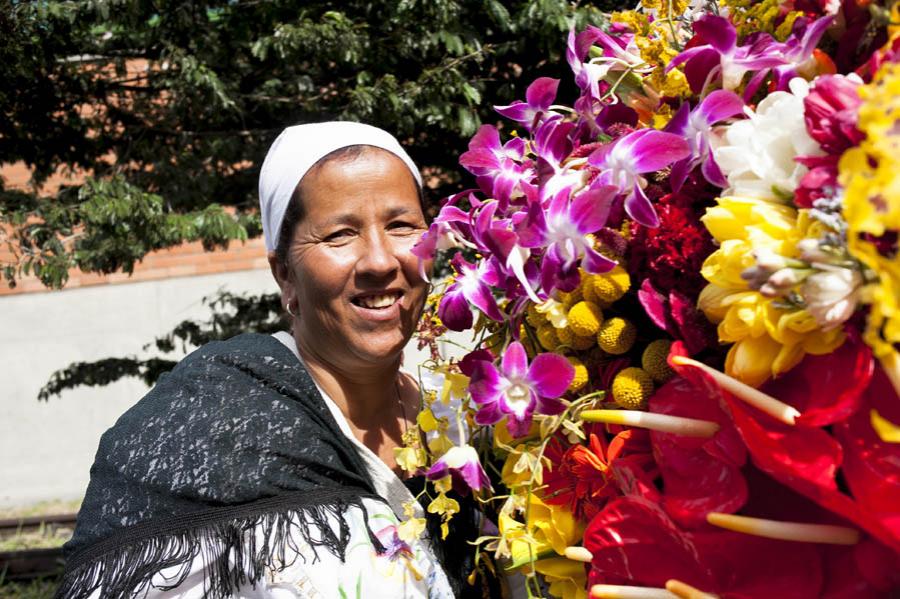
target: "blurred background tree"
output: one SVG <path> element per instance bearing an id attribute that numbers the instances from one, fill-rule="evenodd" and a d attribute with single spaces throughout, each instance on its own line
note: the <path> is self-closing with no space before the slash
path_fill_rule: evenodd
<path id="1" fill-rule="evenodd" d="M 497 120 L 491 106 L 521 98 L 528 83 L 543 75 L 569 80 L 564 56 L 566 31 L 600 21 L 601 13 L 629 3 L 600 1 L 587 5 L 559 0 L 389 0 L 332 2 L 305 0 L 100 0 L 23 2 L 0 0 L 0 112 L 0 162 L 24 161 L 33 171 L 34 191 L 54 172 L 78 172 L 87 175 L 81 184 L 62 187 L 53 197 L 0 187 L 0 240 L 9 251 L 2 264 L 2 277 L 8 285 L 33 272 L 49 288 L 64 287 L 70 267 L 92 272 L 130 271 L 148 252 L 196 240 L 209 250 L 260 235 L 257 201 L 257 174 L 267 148 L 285 125 L 334 119 L 365 121 L 396 133 L 428 177 L 427 197 L 432 206 L 459 185 L 457 157 L 480 124 Z M 246 331 L 271 331 L 279 328 L 280 306 L 276 296 L 239 297 L 224 293 L 208 299 L 213 314 L 207 322 L 186 322 L 146 347 L 165 353 Z M 107 384 L 123 376 L 139 376 L 150 383 L 175 363 L 171 359 L 131 357 L 76 364 L 56 373 L 41 392 L 42 399 L 80 384 Z"/>

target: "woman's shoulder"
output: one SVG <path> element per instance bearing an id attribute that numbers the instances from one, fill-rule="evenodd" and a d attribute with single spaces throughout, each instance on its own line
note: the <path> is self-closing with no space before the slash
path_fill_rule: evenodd
<path id="1" fill-rule="evenodd" d="M 170 371 L 161 376 L 154 386 L 116 421 L 101 439 L 99 455 L 108 456 L 140 446 L 146 451 L 148 446 L 166 447 L 171 444 L 172 430 L 191 431 L 191 437 L 201 436 L 228 444 L 232 439 L 261 434 L 263 429 L 278 424 L 284 427 L 295 426 L 298 420 L 306 420 L 310 415 L 323 413 L 314 384 L 290 352 L 279 342 L 269 335 L 249 333 L 224 340 L 207 343 L 186 356 Z M 154 435 L 167 439 L 165 443 L 149 440 Z"/>
<path id="2" fill-rule="evenodd" d="M 287 362 L 295 362 L 292 353 L 272 335 L 256 333 L 243 333 L 227 339 L 211 341 L 199 347 L 184 357 L 175 368 L 182 367 L 201 361 L 223 357 L 240 355 L 245 358 L 254 359 L 266 362 L 277 360 Z"/>

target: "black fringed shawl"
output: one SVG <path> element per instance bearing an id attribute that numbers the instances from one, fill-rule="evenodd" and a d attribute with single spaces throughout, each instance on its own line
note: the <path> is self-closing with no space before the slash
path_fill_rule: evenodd
<path id="1" fill-rule="evenodd" d="M 224 342 L 211 343 L 190 354 L 103 435 L 91 473 L 91 479 L 72 540 L 66 545 L 67 567 L 57 597 L 79 598 L 101 588 L 103 597 L 118 598 L 142 594 L 158 571 L 180 565 L 180 574 L 170 579 L 167 589 L 176 587 L 188 575 L 193 557 L 205 552 L 207 596 L 228 597 L 242 585 L 259 581 L 266 569 L 285 565 L 292 532 L 317 549 L 324 549 L 343 559 L 350 533 L 342 514 L 352 505 L 363 509 L 362 498 L 375 496 L 372 483 L 355 448 L 339 429 L 310 376 L 288 349 L 272 336 L 245 334 Z M 337 530 L 326 524 L 331 515 L 341 523 Z M 382 548 L 376 537 L 369 531 L 374 547 Z M 265 533 L 258 539 L 254 532 L 260 526 Z"/>

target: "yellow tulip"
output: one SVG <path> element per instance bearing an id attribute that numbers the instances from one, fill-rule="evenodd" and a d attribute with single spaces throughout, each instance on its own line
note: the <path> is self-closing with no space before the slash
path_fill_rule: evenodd
<path id="1" fill-rule="evenodd" d="M 528 517 L 527 526 L 502 511 L 498 520 L 498 526 L 502 535 L 508 542 L 513 567 L 520 567 L 531 562 L 532 559 L 538 560 L 555 555 L 562 556 L 567 547 L 580 543 L 585 528 L 565 507 L 546 504 L 533 492 L 528 498 Z"/>
<path id="2" fill-rule="evenodd" d="M 586 588 L 587 582 L 584 564 L 561 557 L 555 557 L 541 560 L 535 563 L 535 570 L 544 576 L 549 585 L 549 594 L 562 599 L 587 599 L 587 592 Z"/>
<path id="3" fill-rule="evenodd" d="M 744 271 L 755 264 L 752 253 L 752 247 L 748 242 L 737 239 L 723 241 L 720 248 L 707 257 L 701 268 L 701 273 L 706 280 L 721 287 L 730 289 L 743 290 L 749 289 L 748 283 L 740 276 Z"/>
<path id="4" fill-rule="evenodd" d="M 759 337 L 747 337 L 735 343 L 730 349 L 726 357 L 725 372 L 743 382 L 755 387 L 759 386 L 771 376 L 773 362 L 778 355 L 782 346 L 766 334 Z"/>
<path id="5" fill-rule="evenodd" d="M 709 232 L 718 242 L 723 243 L 727 240 L 749 240 L 752 235 L 765 235 L 772 239 L 785 239 L 795 227 L 796 210 L 786 205 L 770 202 L 757 198 L 734 196 L 718 197 L 717 206 L 708 208 L 701 220 Z"/>
<path id="6" fill-rule="evenodd" d="M 739 300 L 747 295 L 752 295 L 757 292 L 749 291 L 736 291 L 718 286 L 714 284 L 710 283 L 702 290 L 698 299 L 698 307 L 714 323 L 721 322 L 725 317 L 731 304 Z"/>

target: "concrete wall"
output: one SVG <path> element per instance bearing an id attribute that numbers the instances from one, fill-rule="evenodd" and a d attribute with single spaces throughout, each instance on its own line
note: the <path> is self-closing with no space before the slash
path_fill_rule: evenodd
<path id="1" fill-rule="evenodd" d="M 22 505 L 52 499 L 76 499 L 82 496 L 100 436 L 127 409 L 146 392 L 146 386 L 138 379 L 125 379 L 106 387 L 81 387 L 44 402 L 37 401 L 37 393 L 54 371 L 76 361 L 144 354 L 142 346 L 187 318 L 203 318 L 209 311 L 200 301 L 222 287 L 234 292 L 247 291 L 258 293 L 277 290 L 268 270 L 259 269 L 211 275 L 112 285 L 103 285 L 52 292 L 22 294 L 0 297 L 0 444 L 0 506 Z"/>
<path id="2" fill-rule="evenodd" d="M 53 372 L 75 361 L 88 361 L 102 358 L 144 354 L 141 346 L 188 318 L 204 318 L 209 311 L 200 301 L 222 287 L 233 292 L 261 293 L 277 290 L 267 268 L 218 274 L 76 288 L 60 291 L 0 296 L 0 488 L 0 507 L 27 505 L 43 501 L 79 499 L 84 493 L 100 435 L 127 409 L 145 393 L 148 388 L 137 379 L 125 379 L 106 387 L 81 387 L 44 402 L 37 401 L 37 393 Z M 414 348 L 415 339 L 405 353 L 405 368 L 413 373 L 426 356 Z"/>

